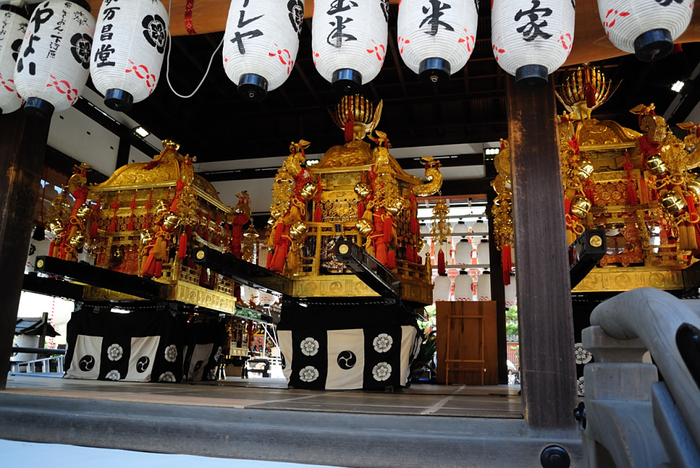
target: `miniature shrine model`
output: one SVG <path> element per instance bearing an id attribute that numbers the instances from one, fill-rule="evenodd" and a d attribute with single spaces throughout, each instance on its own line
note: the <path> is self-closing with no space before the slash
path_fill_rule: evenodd
<path id="1" fill-rule="evenodd" d="M 119 169 L 103 184 L 87 186 L 86 166 L 77 167 L 67 186 L 75 201 L 71 208 L 64 194 L 53 201 L 48 226 L 56 236 L 48 256 L 37 259 L 38 283 L 47 280 L 44 276 L 57 276 L 70 280 L 65 293 L 79 304 L 69 326 L 66 376 L 74 378 L 157 381 L 215 379 L 223 356 L 246 355 L 258 321 L 272 321 L 271 316 L 241 306 L 240 285 L 245 285 L 279 296 L 282 314 L 278 324 L 279 345 L 284 358 L 284 373 L 291 387 L 326 389 L 399 388 L 407 384 L 409 367 L 423 340 L 415 321 L 423 307 L 432 303 L 431 265 L 418 255 L 423 245 L 417 220 L 417 197 L 435 194 L 443 184 L 437 161 L 424 157 L 427 182 L 407 174 L 390 154 L 388 136 L 376 129 L 382 109 L 358 95 L 344 97 L 332 118 L 345 133 L 345 144 L 329 149 L 318 164 L 307 168 L 304 151 L 310 144 L 303 140 L 290 146 L 290 154 L 273 181 L 266 265 L 257 265 L 256 232 L 251 222 L 248 195 L 239 192 L 239 202 L 234 209 L 223 204 L 211 184 L 193 172 L 192 158 L 178 154 L 178 144 L 164 140 L 164 150 L 149 163 L 133 163 Z M 76 261 L 81 250 L 94 259 L 94 265 Z M 130 314 L 111 314 L 112 307 L 134 311 Z"/>

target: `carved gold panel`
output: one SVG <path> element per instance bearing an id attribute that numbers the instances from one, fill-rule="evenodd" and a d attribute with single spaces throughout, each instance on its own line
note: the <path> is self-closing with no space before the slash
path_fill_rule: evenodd
<path id="1" fill-rule="evenodd" d="M 166 300 L 173 300 L 211 309 L 227 313 L 234 314 L 236 301 L 235 297 L 193 285 L 184 283 L 179 283 L 168 288 Z"/>
<path id="2" fill-rule="evenodd" d="M 575 293 L 625 291 L 642 287 L 649 287 L 666 290 L 684 289 L 683 275 L 681 270 L 668 270 L 648 268 L 643 269 L 630 267 L 630 268 L 622 267 L 618 268 L 595 268 L 571 291 Z"/>

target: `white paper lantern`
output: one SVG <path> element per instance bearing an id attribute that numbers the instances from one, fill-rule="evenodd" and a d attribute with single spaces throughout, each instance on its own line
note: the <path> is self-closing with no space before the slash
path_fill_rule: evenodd
<path id="1" fill-rule="evenodd" d="M 490 262 L 490 258 L 489 243 L 487 239 L 482 239 L 480 243 L 478 244 L 476 249 L 477 257 L 477 264 L 483 264 L 488 265 Z"/>
<path id="2" fill-rule="evenodd" d="M 463 238 L 456 244 L 455 253 L 455 264 L 472 264 L 472 252 L 473 250 L 472 245 L 468 238 Z"/>
<path id="3" fill-rule="evenodd" d="M 16 90 L 14 77 L 16 62 L 23 37 L 27 29 L 28 22 L 22 9 L 8 4 L 0 5 L 0 114 L 8 114 L 15 111 L 21 107 L 23 100 Z"/>
<path id="4" fill-rule="evenodd" d="M 488 235 L 488 226 L 484 221 L 484 220 L 480 218 L 476 221 L 472 227 L 472 233 L 475 234 L 484 235 Z"/>
<path id="5" fill-rule="evenodd" d="M 90 70 L 93 82 L 98 91 L 105 96 L 105 104 L 112 109 L 125 112 L 129 111 L 134 103 L 144 101 L 154 90 L 160 76 L 168 32 L 169 19 L 164 6 L 159 0 L 118 0 L 118 2 L 103 2 L 97 18 Z"/>
<path id="6" fill-rule="evenodd" d="M 327 0 L 317 0 L 314 4 L 314 11 L 312 25 L 312 44 L 314 63 L 319 73 L 330 82 L 335 90 L 347 95 L 359 93 L 362 84 L 366 84 L 376 77 L 382 67 L 387 51 L 388 23 L 388 0 L 357 0 L 349 1 Z"/>
<path id="7" fill-rule="evenodd" d="M 673 43 L 687 28 L 692 18 L 694 2 L 678 0 L 637 0 L 633 2 L 626 0 L 598 0 L 598 7 L 600 18 L 608 38 L 617 48 L 629 53 L 635 53 L 639 60 L 647 62 L 657 60 L 669 54 L 673 47 Z"/>
<path id="8" fill-rule="evenodd" d="M 419 75 L 420 79 L 429 84 L 437 84 L 448 79 L 450 75 L 462 69 L 474 50 L 478 19 L 477 2 L 469 0 L 446 2 L 418 0 L 401 0 L 397 21 L 397 35 L 399 53 L 407 67 Z"/>
<path id="9" fill-rule="evenodd" d="M 462 220 L 461 220 L 453 227 L 452 234 L 455 236 L 459 236 L 463 237 L 468 235 L 469 233 L 469 229 L 466 223 Z"/>
<path id="10" fill-rule="evenodd" d="M 472 287 L 473 281 L 471 277 L 465 270 L 461 270 L 459 275 L 455 278 L 454 285 L 454 294 L 455 300 L 460 301 L 473 301 L 473 292 Z"/>
<path id="11" fill-rule="evenodd" d="M 477 301 L 491 301 L 491 283 L 490 272 L 486 270 L 479 277 L 477 283 Z"/>
<path id="12" fill-rule="evenodd" d="M 90 8 L 88 4 L 82 1 L 49 0 L 38 4 L 31 17 L 20 50 L 15 70 L 15 82 L 18 93 L 26 100 L 25 112 L 44 118 L 49 118 L 53 112 L 67 109 L 75 103 L 83 90 L 89 74 L 92 38 L 96 21 L 89 12 Z"/>
<path id="13" fill-rule="evenodd" d="M 503 70 L 516 77 L 516 83 L 522 86 L 537 86 L 546 83 L 549 75 L 562 65 L 570 54 L 574 38 L 575 4 L 574 0 L 492 0 L 492 47 L 494 56 Z"/>
<path id="14" fill-rule="evenodd" d="M 420 233 L 423 234 L 430 234 L 431 229 L 430 228 L 426 223 L 421 223 L 420 226 Z"/>
<path id="15" fill-rule="evenodd" d="M 451 294 L 452 282 L 450 278 L 446 275 L 439 275 L 435 278 L 434 283 L 433 298 L 434 302 L 446 301 L 450 301 Z"/>
<path id="16" fill-rule="evenodd" d="M 514 273 L 510 273 L 510 284 L 505 285 L 505 305 L 507 309 L 517 304 L 517 297 L 516 278 Z"/>
<path id="17" fill-rule="evenodd" d="M 276 89 L 287 80 L 295 64 L 304 12 L 304 0 L 293 0 L 281 2 L 277 0 L 233 0 L 230 6 L 224 38 L 223 57 L 225 73 L 238 87 L 239 94 L 247 100 L 263 100 L 268 92 Z"/>

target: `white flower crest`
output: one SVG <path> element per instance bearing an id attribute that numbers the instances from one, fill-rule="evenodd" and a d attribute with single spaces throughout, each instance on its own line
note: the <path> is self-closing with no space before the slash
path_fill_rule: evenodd
<path id="1" fill-rule="evenodd" d="M 393 339 L 389 334 L 383 333 L 378 335 L 378 336 L 374 338 L 373 343 L 374 348 L 378 353 L 382 353 L 386 352 L 391 349 L 393 343 Z"/>
<path id="2" fill-rule="evenodd" d="M 381 362 L 374 366 L 372 372 L 373 376 L 376 381 L 384 381 L 388 379 L 391 375 L 392 369 L 391 365 L 385 362 Z"/>
<path id="3" fill-rule="evenodd" d="M 123 349 L 120 345 L 116 344 L 111 344 L 113 345 L 110 345 L 107 351 L 108 356 L 109 360 L 114 361 L 118 361 L 123 355 Z"/>
<path id="4" fill-rule="evenodd" d="M 121 377 L 119 372 L 116 370 L 111 370 L 106 374 L 105 378 L 109 380 L 120 380 Z"/>
<path id="5" fill-rule="evenodd" d="M 582 376 L 578 378 L 577 383 L 577 388 L 578 396 L 583 397 L 585 396 L 585 392 L 584 377 Z"/>
<path id="6" fill-rule="evenodd" d="M 169 371 L 167 371 L 162 374 L 161 374 L 159 378 L 159 382 L 176 382 L 176 379 L 173 373 Z"/>
<path id="7" fill-rule="evenodd" d="M 172 345 L 167 346 L 164 353 L 165 355 L 165 359 L 169 362 L 175 362 L 176 359 L 178 354 L 177 348 L 174 344 L 170 344 Z"/>
<path id="8" fill-rule="evenodd" d="M 308 337 L 302 341 L 300 345 L 302 353 L 307 356 L 313 356 L 317 354 L 320 346 L 318 341 L 311 337 Z"/>
<path id="9" fill-rule="evenodd" d="M 576 364 L 586 364 L 592 360 L 592 356 L 590 352 L 583 348 L 582 343 L 575 343 L 575 354 Z"/>
<path id="10" fill-rule="evenodd" d="M 319 376 L 319 371 L 312 366 L 307 366 L 300 370 L 299 375 L 300 379 L 305 382 L 311 382 L 316 380 Z"/>

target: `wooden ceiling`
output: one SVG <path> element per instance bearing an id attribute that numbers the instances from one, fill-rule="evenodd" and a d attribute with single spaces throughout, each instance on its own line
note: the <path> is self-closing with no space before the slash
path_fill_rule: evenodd
<path id="1" fill-rule="evenodd" d="M 170 56 L 169 78 L 173 88 L 180 94 L 190 94 L 204 77 L 210 58 L 214 55 L 212 66 L 201 87 L 191 99 L 176 97 L 169 87 L 164 72 L 156 90 L 146 101 L 136 104 L 129 115 L 159 137 L 173 139 L 181 144 L 181 152 L 196 156 L 200 162 L 221 161 L 286 155 L 290 142 L 302 139 L 312 142 L 308 153 L 322 153 L 331 146 L 343 143 L 343 134 L 333 123 L 328 113 L 341 98 L 316 71 L 311 58 L 311 18 L 304 21 L 296 65 L 287 82 L 260 102 L 248 102 L 239 97 L 235 86 L 224 74 L 220 50 L 214 53 L 222 38 L 229 1 L 219 0 L 194 2 L 193 19 L 198 35 L 183 35 L 182 18 L 185 0 L 174 0 L 171 24 L 174 34 Z M 481 0 L 476 48 L 466 67 L 452 76 L 448 84 L 438 87 L 425 86 L 403 63 L 396 50 L 396 27 L 397 5 L 390 6 L 389 48 L 383 68 L 375 80 L 363 87 L 364 95 L 375 103 L 384 99 L 384 109 L 379 129 L 387 133 L 394 147 L 407 147 L 495 141 L 507 137 L 506 84 L 508 77 L 493 58 L 490 39 L 490 1 Z M 640 103 L 656 103 L 658 114 L 663 114 L 676 96 L 670 89 L 670 84 L 678 79 L 688 79 L 700 60 L 700 48 L 693 42 L 700 29 L 697 25 L 698 12 L 684 39 L 683 50 L 652 64 L 644 64 L 612 47 L 604 36 L 597 13 L 595 0 L 579 0 L 575 44 L 569 64 L 550 77 L 557 86 L 584 60 L 601 67 L 610 80 L 623 82 L 615 96 L 593 115 L 600 119 L 614 119 L 635 129 L 636 122 L 628 110 Z M 684 118 L 698 101 L 700 92 L 691 83 L 686 88 L 687 95 L 678 114 Z M 100 0 L 93 0 L 93 13 L 98 12 Z M 208 14 L 220 10 L 225 3 L 225 13 Z"/>

